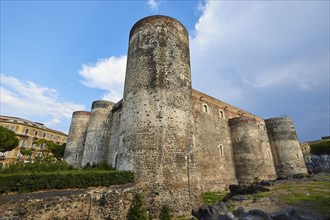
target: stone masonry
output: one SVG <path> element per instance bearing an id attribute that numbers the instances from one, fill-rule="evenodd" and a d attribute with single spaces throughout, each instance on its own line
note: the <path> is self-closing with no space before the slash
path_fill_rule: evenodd
<path id="1" fill-rule="evenodd" d="M 66 161 L 76 167 L 81 167 L 89 163 L 98 163 L 105 161 L 119 170 L 130 170 L 135 173 L 136 188 L 143 192 L 151 213 L 156 213 L 164 203 L 171 205 L 177 216 L 189 213 L 192 208 L 199 205 L 201 192 L 224 190 L 230 184 L 240 183 L 244 184 L 252 182 L 256 179 L 269 179 L 307 172 L 293 123 L 288 117 L 273 118 L 266 120 L 195 90 L 191 86 L 189 39 L 187 31 L 179 21 L 166 16 L 151 16 L 138 21 L 133 27 L 130 33 L 125 83 L 123 99 L 116 104 L 106 101 L 94 101 L 91 114 L 74 112 L 71 124 L 65 156 Z"/>

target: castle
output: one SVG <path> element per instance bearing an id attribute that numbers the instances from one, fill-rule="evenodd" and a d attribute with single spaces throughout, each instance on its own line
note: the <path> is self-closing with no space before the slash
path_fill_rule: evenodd
<path id="1" fill-rule="evenodd" d="M 307 173 L 302 153 L 292 121 L 286 117 L 264 119 L 192 89 L 191 80 L 188 32 L 180 22 L 167 16 L 151 16 L 138 21 L 130 31 L 127 65 L 123 99 L 117 103 L 102 100 L 93 102 L 91 112 L 79 111 L 73 113 L 64 157 L 67 162 L 75 167 L 82 167 L 88 163 L 95 164 L 106 161 L 119 170 L 129 170 L 134 171 L 137 185 L 144 191 L 149 203 L 159 204 L 166 202 L 173 205 L 175 210 L 190 210 L 193 205 L 198 203 L 200 192 L 224 190 L 229 184 L 239 183 L 246 184 L 258 179 L 269 179 L 301 173 Z"/>

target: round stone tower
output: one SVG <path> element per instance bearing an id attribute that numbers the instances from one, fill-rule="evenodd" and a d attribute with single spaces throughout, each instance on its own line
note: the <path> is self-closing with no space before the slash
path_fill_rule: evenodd
<path id="1" fill-rule="evenodd" d="M 271 149 L 268 138 L 266 130 L 264 124 L 259 122 L 255 118 L 241 117 L 229 119 L 229 124 L 231 132 L 235 165 L 237 178 L 240 184 L 248 184 L 253 182 L 256 178 L 265 180 L 270 179 L 275 179 L 276 175 L 273 158 L 271 153 Z"/>
<path id="2" fill-rule="evenodd" d="M 77 168 L 81 167 L 81 163 L 83 155 L 84 148 L 87 130 L 88 125 L 90 117 L 90 112 L 82 111 L 75 111 L 77 112 L 73 112 L 72 118 L 66 145 L 64 156 L 64 160 L 69 164 L 76 168 Z"/>
<path id="3" fill-rule="evenodd" d="M 268 134 L 274 157 L 276 171 L 278 177 L 285 177 L 300 173 L 308 173 L 305 165 L 303 156 L 300 145 L 298 141 L 296 131 L 293 123 L 291 119 L 287 117 L 278 117 L 265 120 Z"/>
<path id="4" fill-rule="evenodd" d="M 119 142 L 119 150 L 117 160 L 117 169 L 133 170 L 138 183 L 146 189 L 148 193 L 146 197 L 149 202 L 155 204 L 152 208 L 159 210 L 161 203 L 173 204 L 173 210 L 178 213 L 190 211 L 193 200 L 191 193 L 193 185 L 193 157 L 191 153 L 193 145 L 193 139 L 192 96 L 188 34 L 184 26 L 178 21 L 172 18 L 164 16 L 151 16 L 138 21 L 131 30 L 129 40 L 129 45 L 121 122 L 121 136 Z"/>
<path id="5" fill-rule="evenodd" d="M 97 164 L 101 162 L 106 162 L 108 158 L 110 133 L 112 117 L 111 110 L 114 104 L 113 102 L 102 100 L 97 100 L 92 103 L 90 118 L 88 126 L 85 144 L 83 156 L 82 161 L 82 166 L 84 166 L 88 163 L 93 164 Z"/>

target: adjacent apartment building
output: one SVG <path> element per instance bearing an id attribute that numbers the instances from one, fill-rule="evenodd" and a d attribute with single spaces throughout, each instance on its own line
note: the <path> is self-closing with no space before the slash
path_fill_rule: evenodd
<path id="1" fill-rule="evenodd" d="M 67 134 L 62 132 L 47 128 L 42 123 L 34 122 L 24 119 L 16 117 L 6 116 L 0 116 L 0 125 L 15 132 L 19 140 L 19 146 L 11 151 L 4 152 L 0 152 L 0 165 L 6 165 L 4 164 L 14 163 L 18 161 L 25 161 L 23 162 L 33 161 L 36 157 L 42 158 L 46 156 L 47 154 L 45 146 L 35 144 L 34 142 L 40 139 L 44 139 L 52 141 L 55 143 L 60 144 L 66 143 L 67 138 Z M 29 149 L 33 150 L 33 154 L 29 156 L 20 154 L 22 149 Z"/>

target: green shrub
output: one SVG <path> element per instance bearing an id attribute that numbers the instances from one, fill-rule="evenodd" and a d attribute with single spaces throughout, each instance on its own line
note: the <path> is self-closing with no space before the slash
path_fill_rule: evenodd
<path id="1" fill-rule="evenodd" d="M 321 155 L 330 155 L 330 141 L 321 141 L 323 142 L 314 143 L 310 145 L 310 152 L 311 154 L 320 156 Z"/>
<path id="2" fill-rule="evenodd" d="M 64 171 L 73 169 L 73 167 L 69 165 L 65 162 L 61 162 L 55 161 L 56 162 L 42 161 L 37 161 L 28 163 L 18 162 L 14 164 L 10 164 L 6 166 L 0 167 L 0 173 L 5 174 L 24 173 L 30 173 L 49 172 Z"/>
<path id="3" fill-rule="evenodd" d="M 160 217 L 159 215 L 160 220 L 171 220 L 173 216 L 171 207 L 167 204 L 165 204 L 162 208 L 160 213 Z"/>
<path id="4" fill-rule="evenodd" d="M 103 161 L 97 164 L 92 164 L 92 165 L 89 163 L 86 164 L 83 168 L 83 170 L 114 170 L 114 168 L 105 161 Z"/>
<path id="5" fill-rule="evenodd" d="M 132 205 L 129 211 L 127 218 L 129 220 L 147 220 L 148 218 L 147 209 L 146 211 L 143 199 L 143 197 L 140 193 L 136 193 L 138 194 L 135 194 L 134 200 Z"/>
<path id="6" fill-rule="evenodd" d="M 129 183 L 133 182 L 134 176 L 132 172 L 126 171 L 120 171 L 84 170 L 81 171 L 77 170 L 66 170 L 68 171 L 63 171 L 48 173 L 24 173 L 2 174 L 0 176 L 0 193 L 13 192 L 31 192 L 39 190 L 56 189 L 79 188 L 83 188 L 101 186 L 108 186 Z"/>

